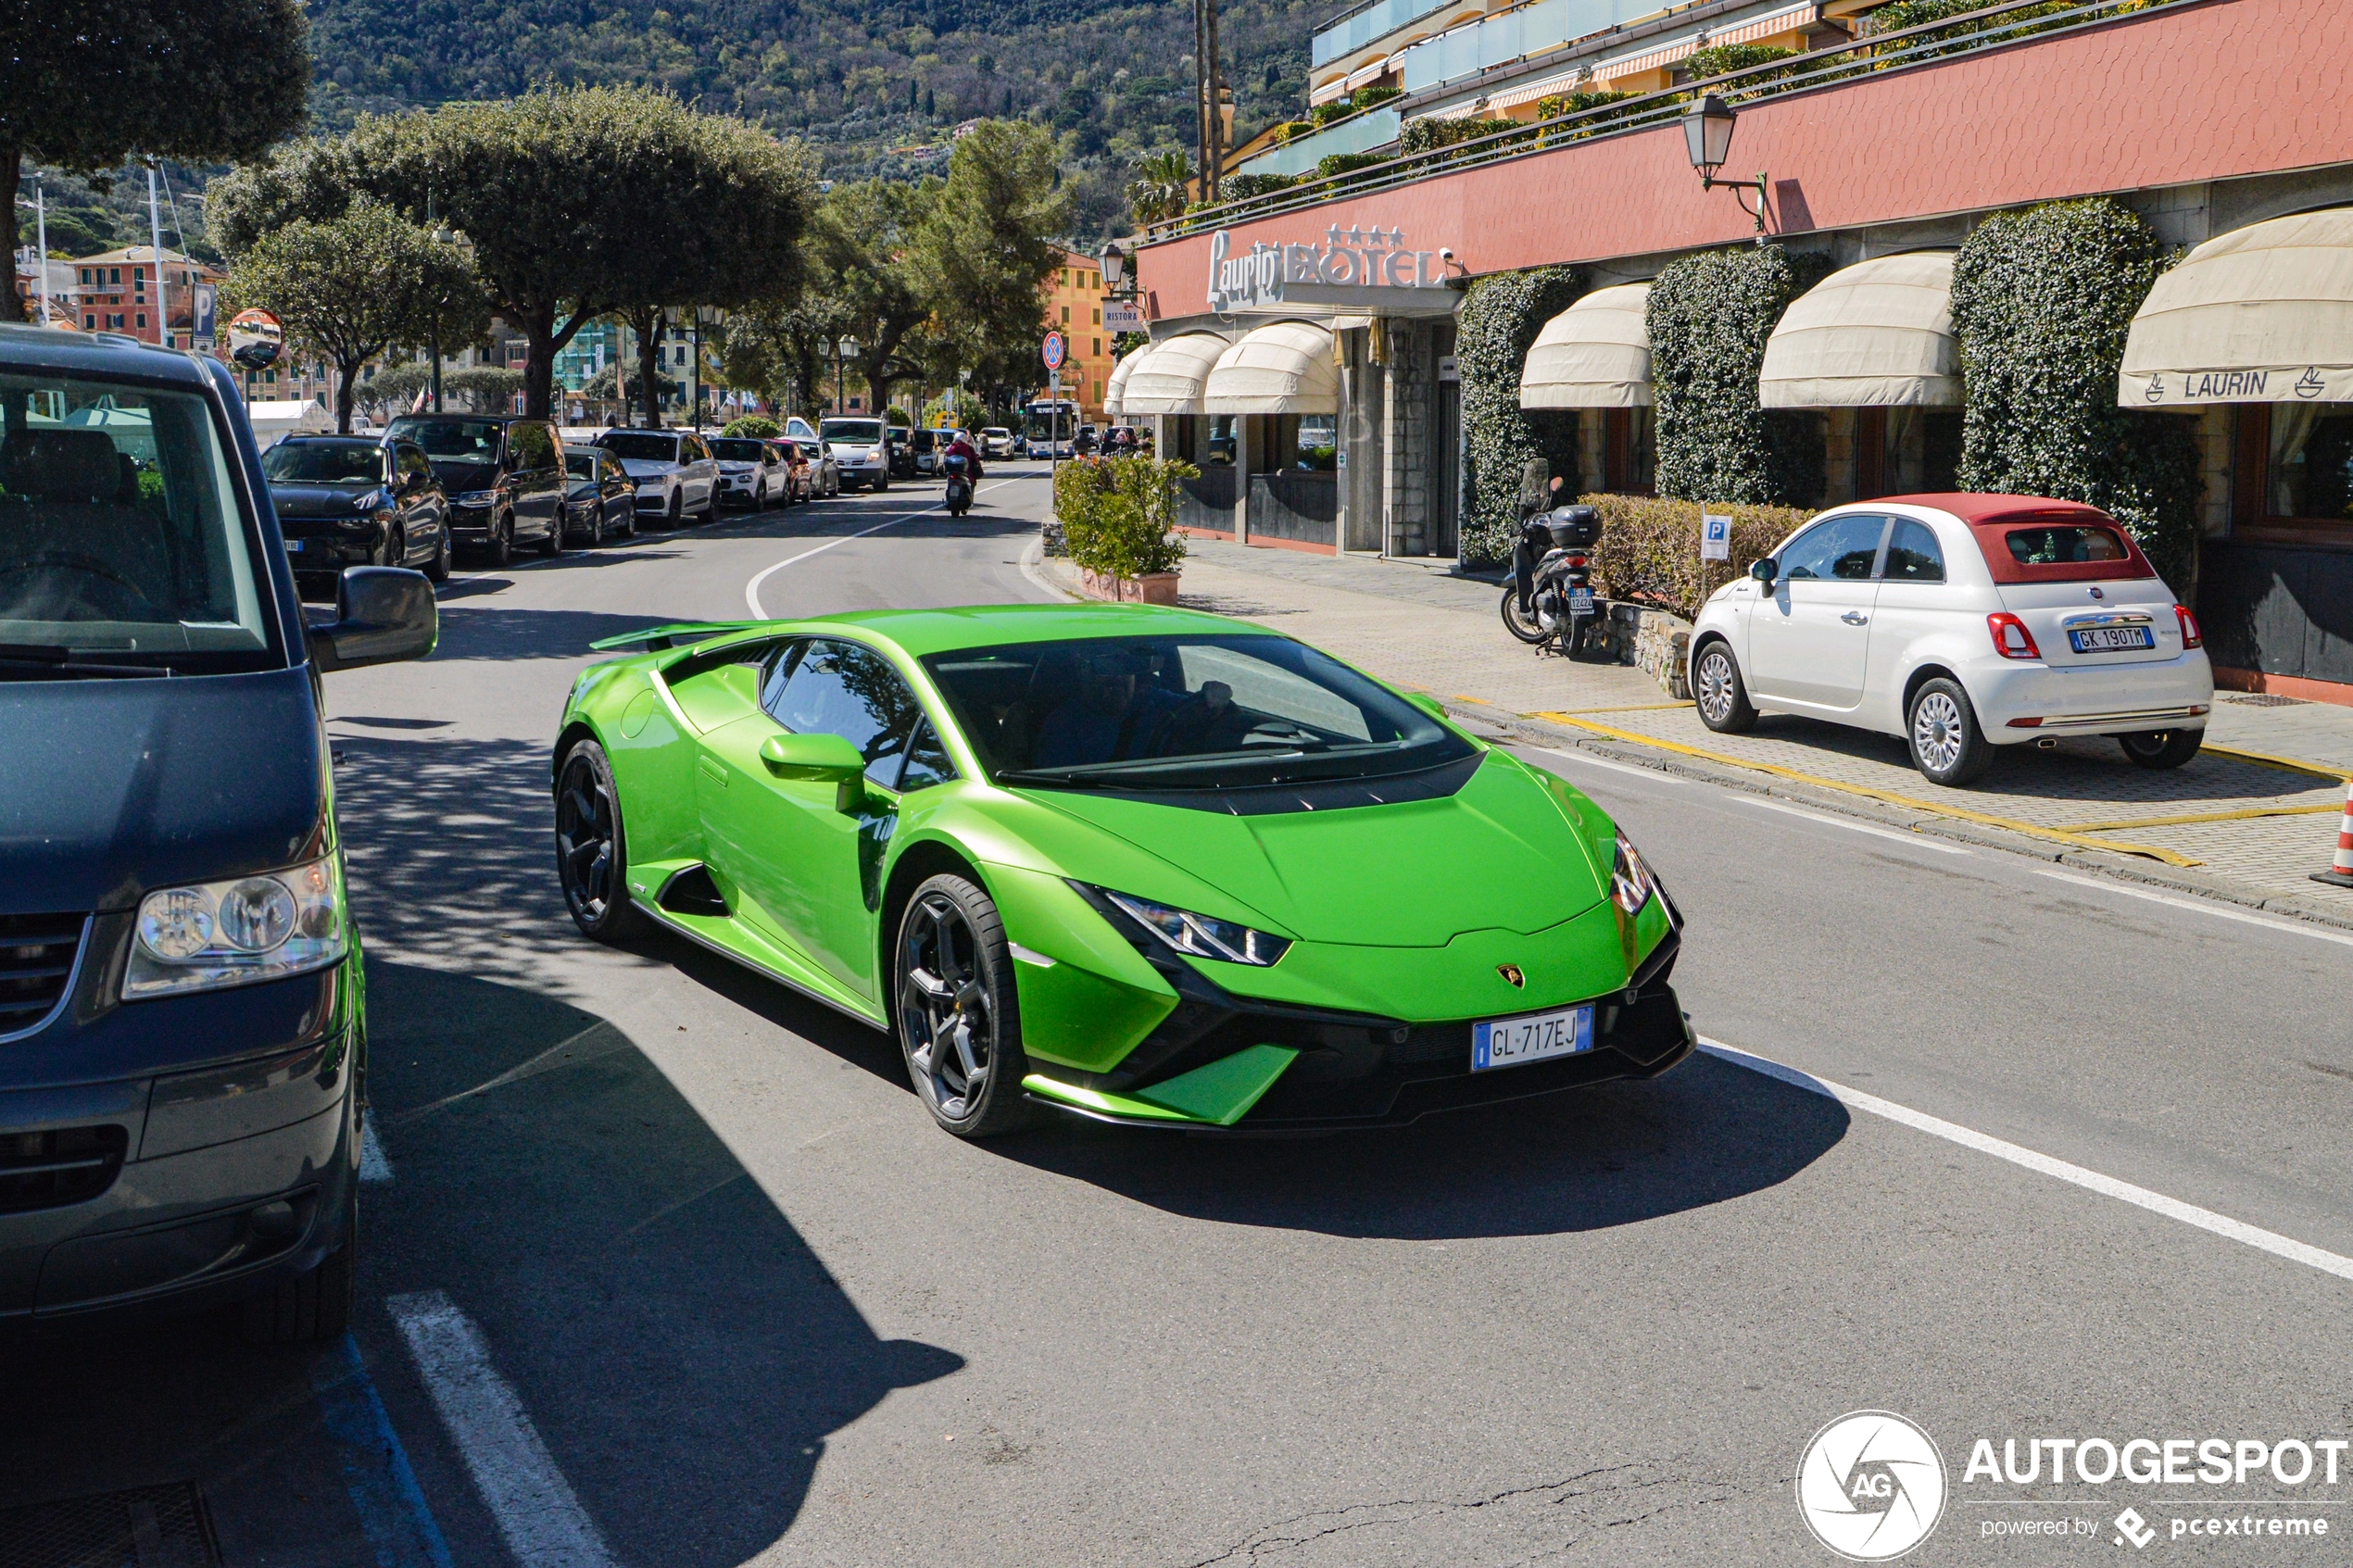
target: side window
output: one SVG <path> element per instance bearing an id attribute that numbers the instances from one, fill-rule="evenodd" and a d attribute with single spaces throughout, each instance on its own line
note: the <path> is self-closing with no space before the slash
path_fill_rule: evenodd
<path id="1" fill-rule="evenodd" d="M 399 473 L 402 479 L 422 487 L 430 484 L 433 477 L 430 463 L 419 447 L 404 445 L 397 449 Z"/>
<path id="2" fill-rule="evenodd" d="M 887 787 L 893 786 L 908 742 L 923 714 L 911 690 L 885 659 L 855 644 L 819 639 L 808 642 L 774 668 L 784 674 L 779 683 L 773 672 L 763 693 L 763 706 L 779 724 L 794 733 L 831 733 L 849 740 L 867 760 L 866 776 Z"/>
<path id="3" fill-rule="evenodd" d="M 546 427 L 528 422 L 519 422 L 508 426 L 512 462 L 519 470 L 539 470 L 552 465 L 553 446 Z"/>
<path id="4" fill-rule="evenodd" d="M 1889 582 L 1941 583 L 1946 579 L 1941 549 L 1932 529 L 1913 519 L 1896 518 L 1889 539 L 1882 576 Z"/>
<path id="5" fill-rule="evenodd" d="M 1804 533 L 1783 554 L 1780 575 L 1788 580 L 1867 580 L 1871 577 L 1887 519 L 1878 516 L 1849 514 L 1829 519 Z"/>
<path id="6" fill-rule="evenodd" d="M 956 777 L 955 770 L 928 718 L 919 721 L 912 742 L 908 748 L 905 768 L 898 785 L 902 794 L 950 781 Z"/>

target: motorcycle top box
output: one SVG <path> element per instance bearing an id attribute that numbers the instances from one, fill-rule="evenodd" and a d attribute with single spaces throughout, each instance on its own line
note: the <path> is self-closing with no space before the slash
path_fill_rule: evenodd
<path id="1" fill-rule="evenodd" d="M 1555 508 L 1547 515 L 1546 525 L 1554 547 L 1564 549 L 1589 549 L 1598 543 L 1603 528 L 1599 511 L 1592 506 L 1571 505 Z"/>

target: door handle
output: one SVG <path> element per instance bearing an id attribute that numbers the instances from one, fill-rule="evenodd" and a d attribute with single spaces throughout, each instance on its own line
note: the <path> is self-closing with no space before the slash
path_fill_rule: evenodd
<path id="1" fill-rule="evenodd" d="M 1859 612 L 1851 610 L 1842 615 L 1841 620 L 1846 623 L 1858 626 L 1866 624 L 1869 618 Z"/>

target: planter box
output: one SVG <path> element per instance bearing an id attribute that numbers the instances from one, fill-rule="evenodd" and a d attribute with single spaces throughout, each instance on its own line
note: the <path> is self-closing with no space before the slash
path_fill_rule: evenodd
<path id="1" fill-rule="evenodd" d="M 1092 597 L 1109 601 L 1174 606 L 1176 602 L 1179 574 L 1176 572 L 1155 573 L 1130 579 L 1115 578 L 1082 569 L 1080 578 L 1082 591 Z"/>

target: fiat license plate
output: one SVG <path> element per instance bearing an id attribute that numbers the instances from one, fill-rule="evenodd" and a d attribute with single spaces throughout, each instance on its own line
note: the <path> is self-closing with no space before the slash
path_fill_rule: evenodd
<path id="1" fill-rule="evenodd" d="M 1565 1010 L 1476 1023 L 1474 1029 L 1472 1072 L 1484 1071 L 1589 1051 L 1592 1048 L 1593 1010 L 1590 1004 Z"/>
<path id="2" fill-rule="evenodd" d="M 2081 653 L 2150 648 L 2155 646 L 2151 630 L 2144 625 L 2076 629 L 2070 633 L 2074 651 Z"/>

